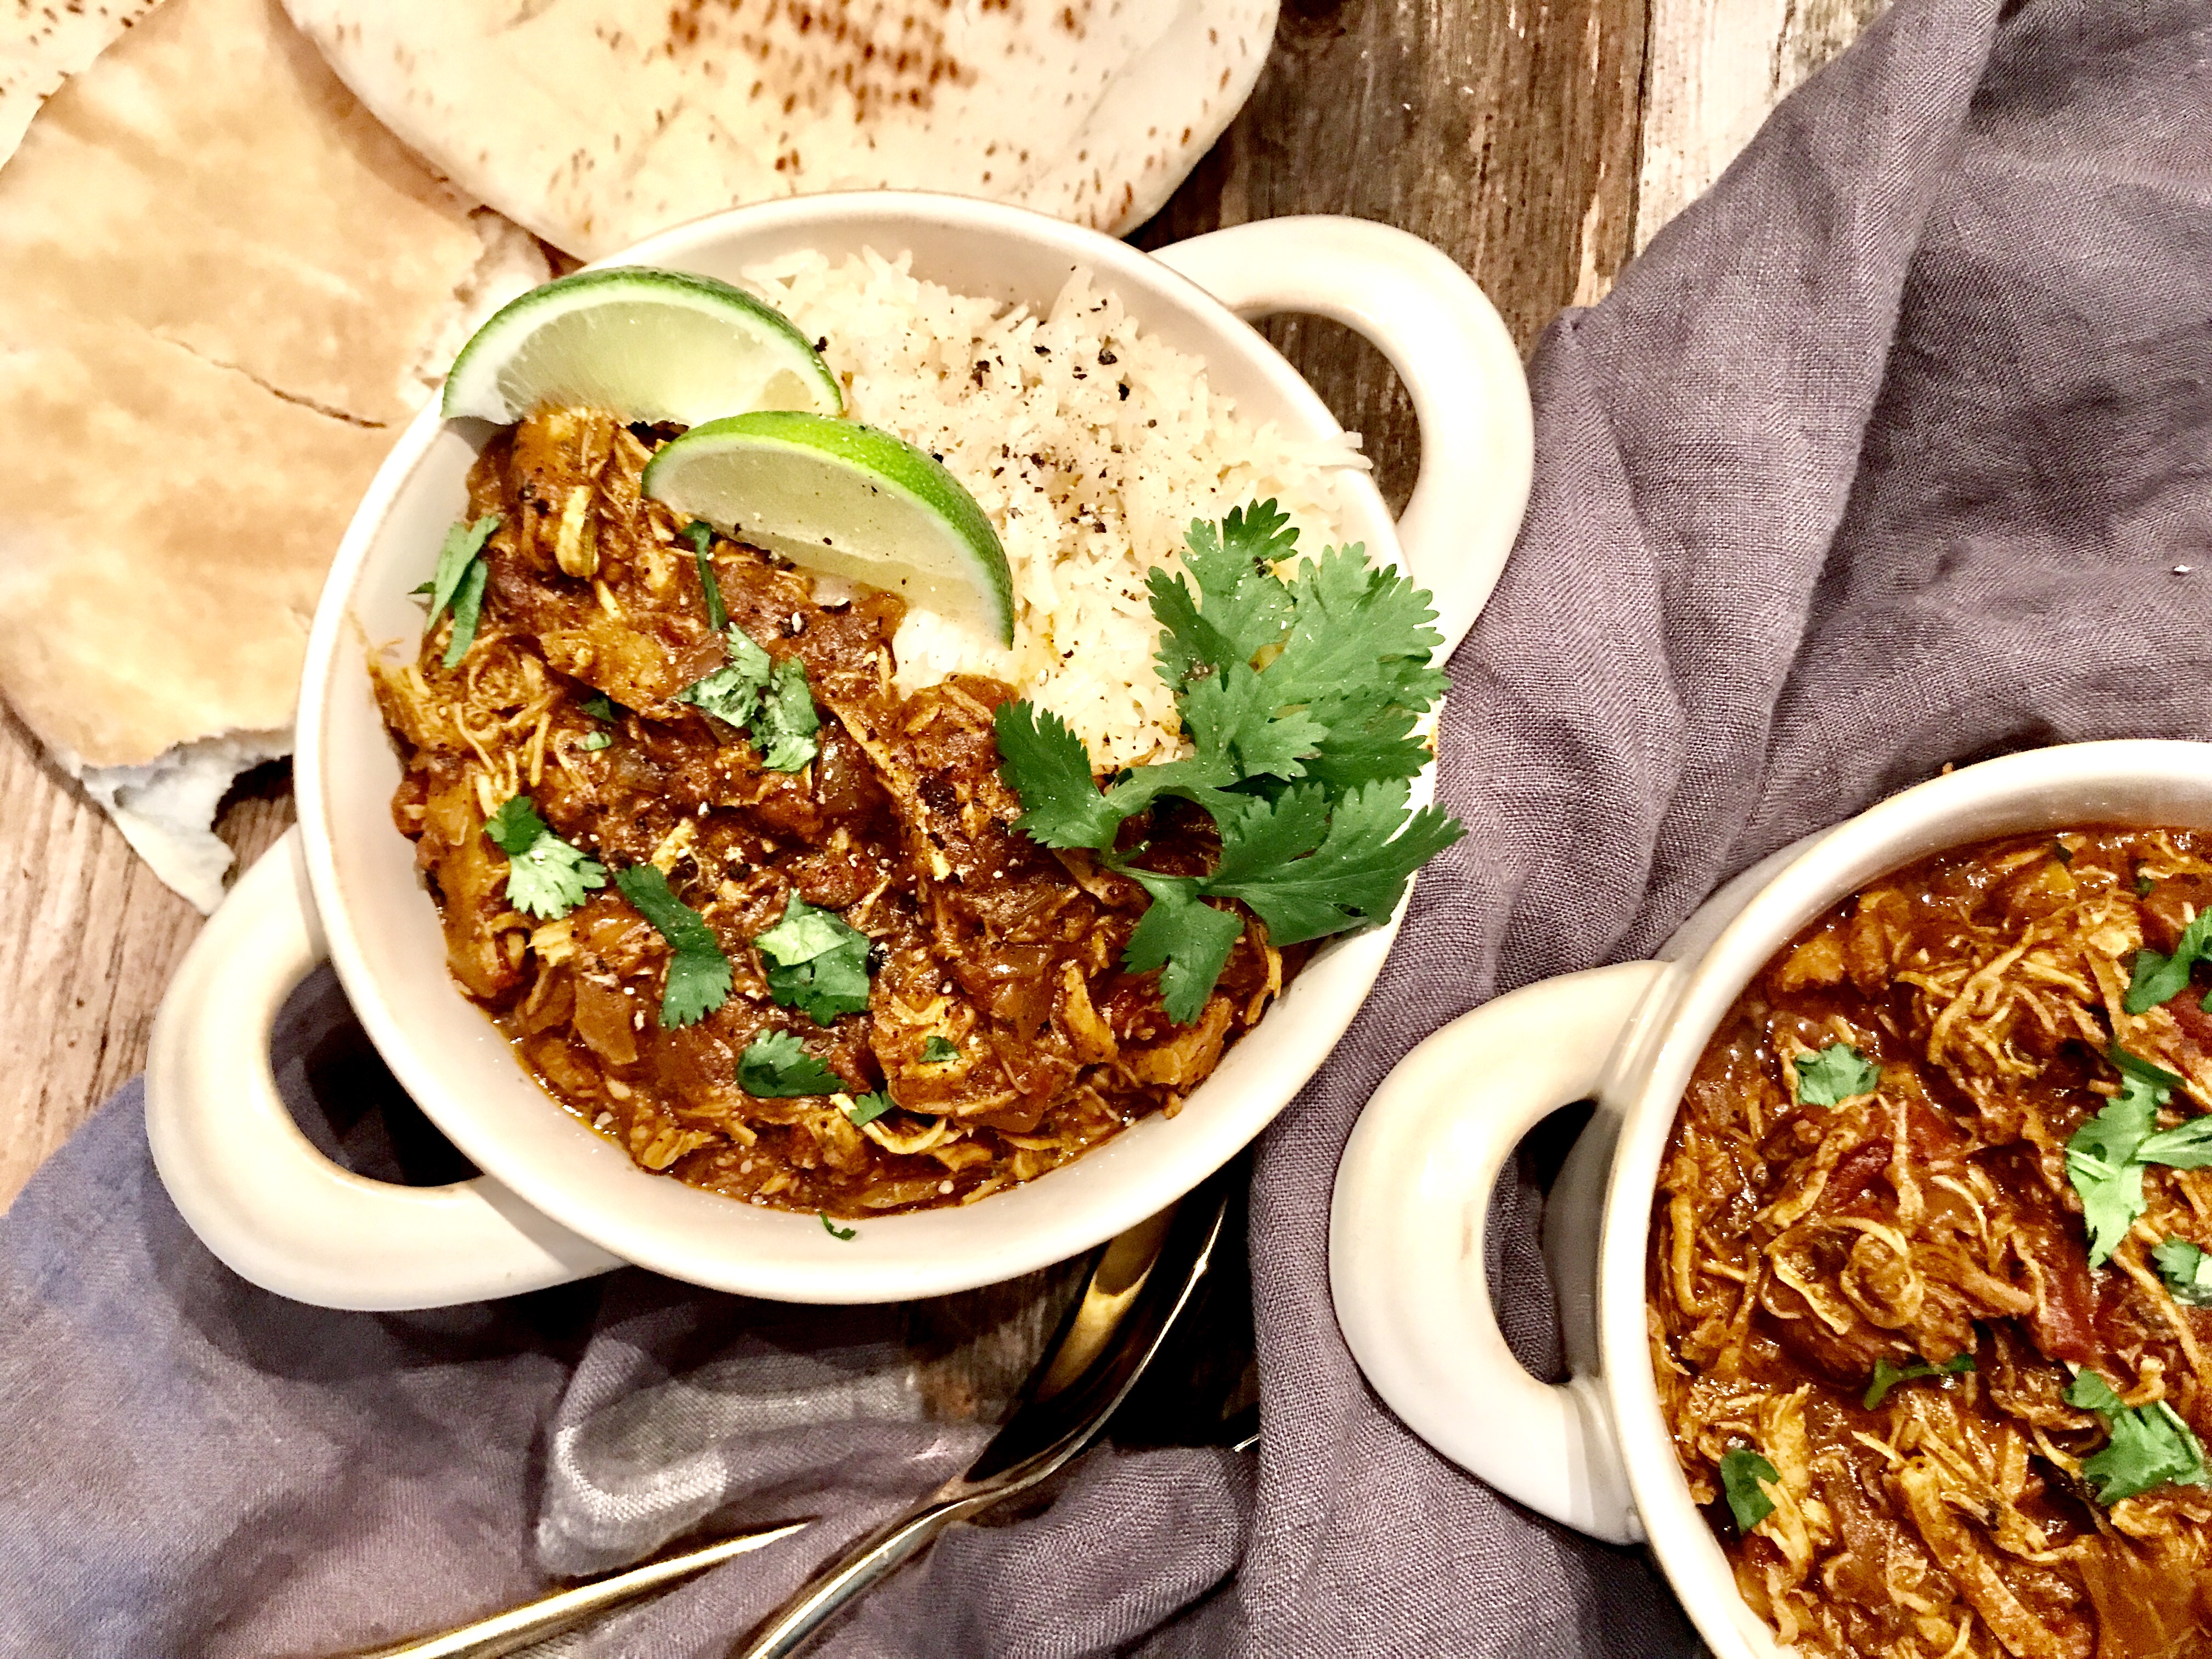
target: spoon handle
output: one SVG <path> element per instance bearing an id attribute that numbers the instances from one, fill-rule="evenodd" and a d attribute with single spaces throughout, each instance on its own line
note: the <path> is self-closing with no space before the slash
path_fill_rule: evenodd
<path id="1" fill-rule="evenodd" d="M 731 1659 L 789 1659 L 845 1604 L 871 1589 L 951 1525 L 977 1513 L 1009 1493 L 1002 1485 L 973 1488 L 957 1481 L 957 1494 L 933 1498 L 861 1539 L 838 1561 L 817 1574 L 735 1653 Z"/>
<path id="2" fill-rule="evenodd" d="M 630 1602 L 664 1590 L 723 1563 L 787 1537 L 808 1525 L 804 1520 L 759 1533 L 727 1539 L 546 1596 L 462 1626 L 349 1656 L 351 1659 L 493 1659 L 559 1634 Z"/>

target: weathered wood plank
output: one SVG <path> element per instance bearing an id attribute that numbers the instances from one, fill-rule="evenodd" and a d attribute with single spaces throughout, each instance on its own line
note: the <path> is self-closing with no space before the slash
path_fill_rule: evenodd
<path id="1" fill-rule="evenodd" d="M 1634 247 L 1639 251 L 1686 204 L 1711 185 L 1748 142 L 1771 109 L 1807 77 L 1849 45 L 1887 5 L 1890 0 L 1650 0 L 1641 155 L 1634 228 Z"/>

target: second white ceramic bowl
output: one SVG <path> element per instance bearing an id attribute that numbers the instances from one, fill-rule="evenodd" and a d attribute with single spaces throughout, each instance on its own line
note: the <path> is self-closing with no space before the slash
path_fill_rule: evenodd
<path id="1" fill-rule="evenodd" d="M 1871 879 L 1942 850 L 2002 836 L 2090 825 L 2212 827 L 2212 744 L 2121 740 L 2057 747 L 1997 758 L 1931 780 L 1761 863 L 1720 890 L 1672 939 L 1658 958 L 1561 976 L 1502 996 L 1426 1038 L 1385 1080 L 1357 1124 L 1338 1170 L 1329 1237 L 1332 1287 L 1340 1327 L 1370 1382 L 1408 1426 L 1454 1461 L 1540 1514 L 1611 1542 L 1646 1541 L 1717 1659 L 1785 1659 L 1767 1626 L 1741 1601 L 1721 1547 L 1690 1497 L 1658 1400 L 1647 1336 L 1645 1260 L 1655 1186 L 1679 1104 L 1706 1042 L 1754 974 L 1801 928 Z M 1499 1333 L 1485 1278 L 1484 1238 L 1490 1200 L 1504 1164 L 1528 1130 L 1557 1108 L 1589 1097 L 1598 1106 L 1547 1202 L 1543 1245 L 1559 1299 L 1571 1381 L 1547 1385 L 1522 1369 Z"/>
<path id="2" fill-rule="evenodd" d="M 550 1102 L 447 977 L 439 921 L 388 811 L 399 768 L 370 693 L 364 651 L 420 631 L 420 605 L 408 599 L 465 503 L 464 477 L 489 430 L 428 410 L 410 427 L 374 483 L 339 550 L 310 635 L 299 711 L 297 834 L 246 874 L 189 954 L 156 1024 L 148 1080 L 149 1137 L 179 1210 L 212 1249 L 246 1279 L 311 1303 L 364 1308 L 424 1307 L 515 1292 L 630 1262 L 720 1289 L 803 1302 L 866 1302 L 933 1295 L 996 1281 L 1077 1254 L 1166 1206 L 1231 1157 L 1290 1100 L 1341 1035 L 1382 966 L 1395 923 L 1321 950 L 1266 1020 L 1171 1118 L 1151 1116 L 1070 1166 L 972 1206 L 863 1221 L 851 1241 L 833 1238 L 814 1218 L 750 1206 L 647 1173 Z M 798 251 L 910 256 L 915 274 L 959 290 L 1046 308 L 1073 269 L 1085 266 L 1146 331 L 1198 357 L 1244 414 L 1315 439 L 1339 429 L 1320 398 L 1241 318 L 1292 310 L 1336 317 L 1380 345 L 1408 386 L 1421 424 L 1420 483 L 1397 526 L 1364 477 L 1350 482 L 1347 535 L 1434 591 L 1449 652 L 1486 599 L 1516 532 L 1529 485 L 1531 418 L 1518 356 L 1496 313 L 1466 274 L 1425 243 L 1378 225 L 1338 218 L 1261 222 L 1152 254 L 1021 210 L 950 198 L 874 191 L 743 208 L 660 234 L 611 259 L 739 279 L 746 267 Z M 270 1030 L 286 994 L 326 952 L 370 1036 L 404 1086 L 485 1176 L 452 1187 L 415 1190 L 362 1180 L 320 1158 L 294 1126 L 270 1079 Z"/>

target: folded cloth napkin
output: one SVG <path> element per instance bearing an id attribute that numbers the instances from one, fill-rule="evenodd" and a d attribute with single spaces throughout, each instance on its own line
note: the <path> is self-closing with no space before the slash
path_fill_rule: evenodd
<path id="1" fill-rule="evenodd" d="M 1717 187 L 1660 238 L 1600 307 L 1562 318 L 1537 352 L 1538 471 L 1527 532 L 1486 615 L 1455 659 L 1441 792 L 1472 833 L 1425 874 L 1383 981 L 1327 1070 L 1263 1139 L 1253 1181 L 1250 1260 L 1265 1425 L 1261 1451 L 1098 1449 L 1042 1510 L 1008 1524 L 960 1529 L 865 1605 L 823 1650 L 837 1656 L 1310 1655 L 1652 1656 L 1689 1652 L 1690 1636 L 1644 1562 L 1534 1520 L 1426 1450 L 1366 1390 L 1333 1324 L 1324 1261 L 1329 1183 L 1357 1110 L 1395 1059 L 1436 1026 L 1512 983 L 1647 952 L 1730 872 L 1948 763 L 2052 741 L 2212 732 L 2212 15 L 2200 0 L 1907 0 L 1786 104 Z M 197 1247 L 150 1173 L 135 1091 L 127 1091 L 37 1179 L 0 1225 L 0 1643 L 9 1655 L 237 1656 L 324 1651 L 455 1618 L 642 1552 L 709 1515 L 721 1526 L 817 1512 L 826 1522 L 562 1648 L 578 1655 L 716 1655 L 833 1546 L 961 1465 L 981 1431 L 935 1420 L 897 1368 L 896 1316 L 766 1309 L 630 1274 L 492 1306 L 384 1318 L 314 1312 L 243 1286 Z M 1495 1270 L 1531 1361 L 1556 1359 L 1524 1190 L 1510 1191 Z M 283 1046 L 296 1060 L 346 1039 L 310 1000 Z"/>

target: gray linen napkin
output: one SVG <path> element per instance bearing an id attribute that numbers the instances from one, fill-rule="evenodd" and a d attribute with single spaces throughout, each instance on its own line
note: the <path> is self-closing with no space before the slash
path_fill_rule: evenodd
<path id="1" fill-rule="evenodd" d="M 1535 358 L 1539 472 L 1524 538 L 1485 618 L 1455 659 L 1442 791 L 1473 833 L 1425 875 L 1383 982 L 1330 1066 L 1263 1140 L 1253 1183 L 1251 1268 L 1266 1433 L 1261 1452 L 1100 1449 L 1034 1513 L 951 1535 L 833 1636 L 837 1655 L 1655 1655 L 1689 1650 L 1682 1621 L 1638 1555 L 1591 1546 L 1503 1502 L 1412 1438 L 1366 1390 L 1334 1330 L 1324 1268 L 1328 1185 L 1352 1118 L 1389 1065 L 1432 1028 L 1510 984 L 1648 951 L 1721 879 L 1778 845 L 1954 762 L 2056 740 L 2212 732 L 2212 10 L 2197 0 L 1909 0 L 1786 104 L 1719 186 L 1666 232 L 1601 306 L 1555 324 Z M 0 1644 L 7 1655 L 240 1656 L 328 1650 L 465 1615 L 652 1547 L 708 1516 L 724 1527 L 817 1511 L 826 1522 L 564 1650 L 593 1655 L 716 1655 L 831 1547 L 960 1465 L 979 1431 L 933 1421 L 898 1374 L 885 1317 L 766 1309 L 630 1274 L 492 1306 L 382 1318 L 314 1313 L 243 1287 L 196 1246 L 150 1174 L 135 1088 L 94 1121 L 0 1221 Z M 1497 1272 L 1522 1353 L 1540 1370 L 1557 1361 L 1525 1183 L 1506 1188 Z M 327 998 L 296 1012 L 288 1055 L 343 1043 Z M 422 1170 L 436 1149 L 383 1152 Z"/>

